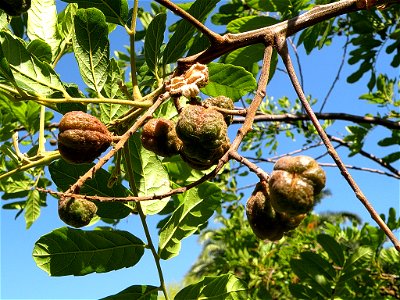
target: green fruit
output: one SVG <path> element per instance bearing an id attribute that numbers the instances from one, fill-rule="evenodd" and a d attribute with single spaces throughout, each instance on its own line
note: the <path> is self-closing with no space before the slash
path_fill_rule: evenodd
<path id="1" fill-rule="evenodd" d="M 272 207 L 278 212 L 285 213 L 290 216 L 294 216 L 308 212 L 313 208 L 314 204 L 315 196 L 319 194 L 325 186 L 326 178 L 325 173 L 320 167 L 316 161 L 310 157 L 306 156 L 298 156 L 296 157 L 284 157 L 277 161 L 275 165 L 269 181 L 269 187 Z"/>
<path id="2" fill-rule="evenodd" d="M 144 148 L 153 152 L 160 156 L 169 157 L 178 154 L 182 146 L 182 143 L 178 137 L 175 130 L 175 123 L 170 120 L 160 118 L 156 118 L 148 121 L 143 127 L 141 138 L 142 144 Z"/>
<path id="3" fill-rule="evenodd" d="M 216 149 L 226 142 L 227 131 L 227 127 L 222 114 L 213 109 L 204 107 L 197 105 L 187 105 L 181 112 L 176 125 L 176 130 L 178 137 L 182 140 L 183 144 L 189 144 L 202 145 L 209 149 Z"/>
<path id="4" fill-rule="evenodd" d="M 112 141 L 112 136 L 105 125 L 96 118 L 86 113 L 79 111 L 73 111 L 65 114 L 59 123 L 58 148 L 61 155 L 66 161 L 73 163 L 90 163 L 109 147 Z"/>
<path id="5" fill-rule="evenodd" d="M 31 6 L 31 0 L 1 0 L 0 3 L 0 9 L 4 10 L 8 15 L 13 16 L 17 16 L 27 11 Z"/>
<path id="6" fill-rule="evenodd" d="M 229 110 L 233 110 L 234 108 L 234 104 L 231 98 L 224 96 L 220 96 L 213 98 L 209 98 L 203 101 L 202 105 L 206 107 L 213 106 Z M 232 123 L 233 119 L 233 115 L 226 115 L 225 114 L 224 119 L 228 126 Z"/>
<path id="7" fill-rule="evenodd" d="M 87 200 L 82 199 L 64 198 L 60 198 L 58 206 L 58 211 L 60 219 L 67 224 L 74 227 L 79 228 L 88 225 L 97 212 L 97 207 L 94 203 Z"/>

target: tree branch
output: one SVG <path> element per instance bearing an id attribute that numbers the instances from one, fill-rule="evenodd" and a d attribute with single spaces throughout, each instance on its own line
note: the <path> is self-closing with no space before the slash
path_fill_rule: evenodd
<path id="1" fill-rule="evenodd" d="M 325 145 L 329 154 L 334 161 L 351 188 L 352 188 L 356 196 L 361 202 L 370 214 L 394 245 L 396 250 L 400 252 L 400 243 L 392 232 L 375 210 L 361 190 L 348 171 L 335 149 L 331 143 L 329 138 L 320 124 L 315 114 L 307 100 L 305 95 L 302 90 L 294 70 L 284 37 L 278 39 L 277 50 L 283 61 L 288 72 L 291 82 L 303 106 L 310 118 L 317 131 Z"/>
<path id="2" fill-rule="evenodd" d="M 373 6 L 378 4 L 376 0 L 372 1 L 368 1 L 368 8 L 363 0 L 343 0 L 334 3 L 323 5 L 318 5 L 303 14 L 291 19 L 266 27 L 259 29 L 237 34 L 226 34 L 222 36 L 222 39 L 217 42 L 212 42 L 209 48 L 192 56 L 184 58 L 178 60 L 178 73 L 182 73 L 192 65 L 197 62 L 206 64 L 210 62 L 224 54 L 243 47 L 254 44 L 261 43 L 267 46 L 275 44 L 274 40 L 276 35 L 287 37 L 292 35 L 308 27 L 337 16 L 361 10 L 369 9 Z M 386 0 L 384 1 L 379 1 L 379 5 L 397 2 L 394 0 Z"/>
<path id="3" fill-rule="evenodd" d="M 364 116 L 360 116 L 351 114 L 343 113 L 315 113 L 318 119 L 325 120 L 344 120 L 353 122 L 359 124 L 371 124 L 383 126 L 389 129 L 394 130 L 400 130 L 400 122 L 396 121 L 390 121 L 390 120 L 377 117 Z M 311 120 L 307 114 L 278 114 L 280 115 L 260 113 L 255 116 L 254 121 L 257 122 L 273 121 L 286 122 L 292 122 L 304 120 Z M 244 118 L 235 118 L 232 123 L 244 123 Z M 242 110 L 239 114 L 243 114 Z M 239 113 L 234 113 L 238 115 Z"/>

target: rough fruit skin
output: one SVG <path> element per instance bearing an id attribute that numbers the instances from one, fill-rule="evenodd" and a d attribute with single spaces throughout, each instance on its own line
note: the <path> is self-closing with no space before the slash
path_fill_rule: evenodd
<path id="1" fill-rule="evenodd" d="M 267 239 L 273 241 L 279 240 L 283 237 L 284 233 L 292 230 L 298 227 L 299 225 L 306 216 L 306 214 L 300 214 L 296 216 L 290 216 L 286 214 L 275 211 L 271 203 L 270 195 L 268 185 L 265 181 L 258 182 L 251 196 L 246 203 L 246 214 L 252 230 L 257 237 L 261 239 Z"/>
<path id="2" fill-rule="evenodd" d="M 97 207 L 94 203 L 87 200 L 82 199 L 64 198 L 60 198 L 58 206 L 58 211 L 60 219 L 65 223 L 71 226 L 78 228 L 88 225 L 97 212 Z"/>
<path id="3" fill-rule="evenodd" d="M 182 147 L 180 153 L 181 157 L 191 167 L 198 170 L 205 170 L 216 164 L 219 160 L 229 148 L 230 144 L 227 135 L 227 127 L 222 114 L 213 109 L 204 107 L 199 105 L 188 105 L 181 112 L 176 125 L 176 132 L 179 138 L 182 142 Z"/>
<path id="4" fill-rule="evenodd" d="M 203 101 L 202 105 L 206 107 L 213 106 L 229 110 L 233 110 L 234 108 L 234 103 L 232 99 L 228 97 L 224 96 L 220 96 L 213 98 L 209 98 Z M 233 119 L 233 115 L 226 115 L 225 114 L 224 119 L 228 127 L 232 123 Z"/>
<path id="5" fill-rule="evenodd" d="M 270 200 L 268 193 L 268 187 L 265 182 L 261 182 L 257 184 L 257 185 L 251 196 L 248 200 L 246 204 L 246 214 L 250 225 L 255 235 L 262 240 L 267 239 L 273 241 L 279 240 L 284 236 L 284 231 L 282 227 L 279 223 L 275 212 L 271 205 Z"/>
<path id="6" fill-rule="evenodd" d="M 315 196 L 321 192 L 325 185 L 326 179 L 325 173 L 315 160 L 307 156 L 301 156 L 291 157 L 287 156 L 278 160 L 275 165 L 269 181 L 269 187 L 272 207 L 278 212 L 285 213 L 290 216 L 294 216 L 308 212 L 313 208 Z"/>
<path id="7" fill-rule="evenodd" d="M 148 121 L 143 127 L 141 138 L 142 144 L 144 148 L 164 157 L 169 157 L 178 154 L 182 146 L 182 143 L 178 137 L 175 130 L 175 123 L 170 120 L 159 118 L 155 118 Z"/>
<path id="8" fill-rule="evenodd" d="M 204 147 L 215 149 L 219 147 L 226 142 L 227 127 L 222 114 L 213 109 L 204 107 L 197 105 L 187 105 L 182 111 L 176 125 L 176 131 L 178 136 L 184 144 L 193 143 L 200 145 L 204 145 Z"/>
<path id="9" fill-rule="evenodd" d="M 112 137 L 106 126 L 95 117 L 80 111 L 72 111 L 65 114 L 59 123 L 58 148 L 61 155 L 66 161 L 73 163 L 90 163 L 109 147 L 112 141 Z"/>

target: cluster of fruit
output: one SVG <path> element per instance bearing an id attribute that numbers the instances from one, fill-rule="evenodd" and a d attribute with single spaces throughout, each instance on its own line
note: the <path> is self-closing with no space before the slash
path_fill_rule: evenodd
<path id="1" fill-rule="evenodd" d="M 279 240 L 283 237 L 284 233 L 294 229 L 302 222 L 308 212 L 313 208 L 315 201 L 315 197 L 321 192 L 325 185 L 326 179 L 325 173 L 313 158 L 306 156 L 299 156 L 293 157 L 287 156 L 278 160 L 275 165 L 268 182 L 262 181 L 257 184 L 251 196 L 248 200 L 246 206 L 246 212 L 249 223 L 255 235 L 261 239 L 266 239 L 274 241 Z"/>
<path id="2" fill-rule="evenodd" d="M 227 136 L 227 128 L 232 121 L 232 116 L 225 116 L 211 107 L 218 107 L 226 109 L 234 109 L 233 101 L 229 98 L 221 96 L 203 101 L 201 105 L 188 105 L 182 110 L 176 123 L 170 120 L 159 118 L 150 119 L 143 127 L 141 139 L 143 147 L 161 156 L 167 157 L 180 154 L 183 160 L 193 168 L 201 170 L 209 168 L 219 160 L 229 148 L 229 140 Z M 82 163 L 90 163 L 104 152 L 111 144 L 113 139 L 112 135 L 104 124 L 95 117 L 80 111 L 73 111 L 65 114 L 59 123 L 58 148 L 61 155 L 68 162 L 77 164 Z M 75 199 L 63 197 L 59 201 L 59 216 L 67 224 L 74 227 L 82 227 L 88 225 L 98 209 L 94 203 L 84 199 Z"/>
<path id="3" fill-rule="evenodd" d="M 225 116 L 221 113 L 212 107 L 218 107 L 229 110 L 234 108 L 233 101 L 229 98 L 221 96 L 215 98 L 211 98 L 204 101 L 200 104 L 190 104 L 183 108 L 176 123 L 171 120 L 160 118 L 155 118 L 150 120 L 144 125 L 141 139 L 143 147 L 161 156 L 167 157 L 179 154 L 184 161 L 194 169 L 201 170 L 205 170 L 216 164 L 219 160 L 229 148 L 230 144 L 227 134 L 227 127 L 232 123 L 232 116 Z"/>

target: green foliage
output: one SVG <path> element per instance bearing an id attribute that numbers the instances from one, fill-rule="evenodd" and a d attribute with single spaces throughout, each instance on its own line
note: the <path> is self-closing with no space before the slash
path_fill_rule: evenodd
<path id="1" fill-rule="evenodd" d="M 133 266 L 138 262 L 144 253 L 144 243 L 138 238 L 126 231 L 110 230 L 112 231 L 99 229 L 94 231 L 85 231 L 64 227 L 56 230 L 41 237 L 35 244 L 33 252 L 33 257 L 37 265 L 51 276 L 63 276 L 70 275 L 81 276 L 95 272 L 102 273 Z"/>
<path id="2" fill-rule="evenodd" d="M 186 277 L 187 282 L 195 281 L 204 276 L 219 276 L 226 273 L 233 273 L 248 285 L 248 294 L 253 299 L 287 299 L 295 297 L 297 299 L 325 299 L 333 297 L 344 299 L 365 299 L 378 298 L 398 293 L 396 286 L 396 267 L 400 257 L 389 257 L 396 251 L 394 247 L 382 248 L 385 239 L 376 238 L 372 232 L 378 235 L 379 229 L 368 224 L 361 227 L 355 222 L 351 225 L 346 225 L 346 214 L 336 216 L 334 221 L 327 222 L 324 215 L 319 216 L 313 215 L 308 216 L 296 231 L 289 232 L 284 239 L 278 242 L 260 241 L 252 235 L 249 225 L 244 218 L 244 210 L 243 206 L 235 204 L 229 207 L 227 216 L 220 215 L 218 219 L 223 226 L 218 229 L 202 233 L 203 249 L 196 263 Z M 400 228 L 400 217 L 396 222 L 395 212 L 392 207 L 388 213 L 392 230 Z M 367 229 L 371 234 L 366 234 Z M 385 264 L 380 263 L 385 260 Z"/>

